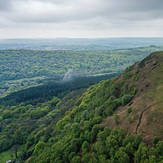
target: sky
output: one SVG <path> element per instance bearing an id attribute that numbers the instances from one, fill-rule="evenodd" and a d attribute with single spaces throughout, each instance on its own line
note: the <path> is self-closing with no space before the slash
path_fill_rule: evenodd
<path id="1" fill-rule="evenodd" d="M 0 39 L 15 38 L 54 38 L 59 37 L 82 38 L 98 38 L 121 37 L 163 37 L 163 0 L 0 0 Z"/>

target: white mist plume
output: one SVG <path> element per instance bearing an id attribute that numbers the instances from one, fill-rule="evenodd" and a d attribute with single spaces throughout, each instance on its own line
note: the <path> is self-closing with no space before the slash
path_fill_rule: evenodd
<path id="1" fill-rule="evenodd" d="M 73 78 L 73 69 L 69 69 L 67 73 L 65 75 L 61 81 L 63 83 L 64 82 L 68 82 L 72 80 Z"/>

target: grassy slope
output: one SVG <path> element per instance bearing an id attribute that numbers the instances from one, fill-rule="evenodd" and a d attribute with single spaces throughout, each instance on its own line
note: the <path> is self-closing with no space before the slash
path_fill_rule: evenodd
<path id="1" fill-rule="evenodd" d="M 122 127 L 126 129 L 128 131 L 135 134 L 136 128 L 139 122 L 142 111 L 143 112 L 141 120 L 140 125 L 138 128 L 137 133 L 141 133 L 144 139 L 147 143 L 151 143 L 154 136 L 158 136 L 158 137 L 161 141 L 163 138 L 163 125 L 162 127 L 163 121 L 163 107 L 162 109 L 163 103 L 163 52 L 156 52 L 158 53 L 154 53 L 147 57 L 141 62 L 136 63 L 131 70 L 132 76 L 129 80 L 128 78 L 129 85 L 130 84 L 134 83 L 138 90 L 136 94 L 132 100 L 128 105 L 122 107 L 122 106 L 119 107 L 116 112 L 120 115 L 121 119 L 119 125 L 118 123 L 118 127 Z M 107 118 L 106 119 L 103 123 L 109 126 L 115 127 L 116 125 L 113 119 L 113 116 Z M 118 80 L 123 80 L 124 77 L 126 72 L 124 72 L 119 76 Z M 131 113 L 127 113 L 127 110 L 129 106 L 133 108 Z M 137 80 L 133 82 L 134 78 L 138 77 L 139 76 L 138 82 Z M 138 72 L 137 74 L 135 73 Z"/>

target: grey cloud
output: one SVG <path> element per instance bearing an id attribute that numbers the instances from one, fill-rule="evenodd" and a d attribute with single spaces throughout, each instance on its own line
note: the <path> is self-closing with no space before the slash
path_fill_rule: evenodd
<path id="1" fill-rule="evenodd" d="M 57 22 L 70 21 L 84 19 L 88 19 L 92 17 L 96 17 L 100 12 L 103 7 L 102 3 L 97 0 L 91 1 L 82 0 L 77 2 L 72 0 L 68 3 L 64 3 L 64 5 L 53 3 L 55 2 L 49 1 L 34 1 L 30 0 L 26 3 L 24 2 L 20 4 L 18 4 L 18 3 L 14 5 L 15 12 L 13 13 L 9 13 L 6 17 L 15 21 L 28 22 Z"/>
<path id="2" fill-rule="evenodd" d="M 162 25 L 163 19 L 163 0 L 0 0 L 0 29 L 8 26 L 8 28 L 21 28 L 22 31 L 31 27 L 31 31 L 37 29 L 45 31 L 48 27 L 52 30 L 56 29 L 56 32 L 59 28 L 62 34 L 65 31 L 71 30 L 71 32 L 75 31 L 77 34 L 77 31 L 87 31 L 87 33 L 92 32 L 103 30 L 106 32 L 107 30 L 110 31 L 124 31 L 127 29 L 135 30 L 137 28 L 144 30 L 148 23 L 153 29 L 152 21 L 157 21 L 158 26 Z"/>
<path id="3" fill-rule="evenodd" d="M 8 19 L 19 22 L 31 22 L 46 23 L 48 22 L 55 23 L 72 21 L 81 20 L 87 20 L 92 19 L 98 17 L 104 18 L 111 21 L 114 19 L 135 20 L 152 19 L 159 18 L 163 18 L 163 0 L 136 0 L 138 1 L 132 0 L 76 0 L 68 0 L 70 1 L 62 0 L 45 0 L 47 1 L 41 0 L 14 0 L 12 4 L 12 11 L 4 15 Z M 7 4 L 6 2 L 4 6 Z"/>
<path id="4" fill-rule="evenodd" d="M 2 11 L 2 12 L 10 10 L 12 7 L 11 0 L 0 0 L 0 11 Z"/>

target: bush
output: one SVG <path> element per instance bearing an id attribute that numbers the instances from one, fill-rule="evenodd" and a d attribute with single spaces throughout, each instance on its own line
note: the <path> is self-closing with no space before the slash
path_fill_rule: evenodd
<path id="1" fill-rule="evenodd" d="M 133 97 L 133 96 L 129 94 L 125 94 L 122 98 L 122 106 L 124 106 L 128 103 L 130 102 Z"/>
<path id="2" fill-rule="evenodd" d="M 85 142 L 82 144 L 82 150 L 87 149 L 88 149 L 89 145 L 87 141 L 83 141 Z"/>
<path id="3" fill-rule="evenodd" d="M 63 129 L 66 124 L 70 123 L 71 119 L 69 116 L 66 116 L 63 118 L 59 121 L 58 120 L 57 127 L 60 131 L 61 130 Z"/>
<path id="4" fill-rule="evenodd" d="M 125 73 L 124 77 L 125 79 L 129 79 L 132 75 L 132 74 L 128 72 L 126 73 Z"/>
<path id="5" fill-rule="evenodd" d="M 156 144 L 158 143 L 158 139 L 156 135 L 153 139 L 153 143 Z"/>
<path id="6" fill-rule="evenodd" d="M 118 124 L 120 120 L 120 116 L 116 114 L 114 116 L 115 123 Z"/>
<path id="7" fill-rule="evenodd" d="M 129 113 L 133 112 L 132 111 L 132 107 L 129 107 L 127 111 Z"/>
<path id="8" fill-rule="evenodd" d="M 94 117 L 93 118 L 93 124 L 98 124 L 102 122 L 102 117 L 100 116 L 96 116 Z"/>
<path id="9" fill-rule="evenodd" d="M 73 163 L 80 163 L 81 161 L 80 157 L 78 156 L 74 156 L 76 157 L 72 157 L 74 158 L 70 161 Z"/>
<path id="10" fill-rule="evenodd" d="M 134 96 L 137 92 L 139 90 L 135 87 L 134 86 L 133 94 Z"/>
<path id="11" fill-rule="evenodd" d="M 38 155 L 46 146 L 46 143 L 42 142 L 38 142 L 36 146 L 35 145 L 34 155 Z"/>
<path id="12" fill-rule="evenodd" d="M 158 154 L 159 154 L 163 156 L 163 141 L 160 141 L 158 142 L 156 148 L 157 146 L 157 150 Z"/>
<path id="13" fill-rule="evenodd" d="M 120 97 L 119 99 L 117 99 L 113 100 L 113 102 L 116 106 L 117 107 L 121 105 L 122 104 L 121 99 Z"/>

